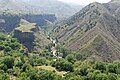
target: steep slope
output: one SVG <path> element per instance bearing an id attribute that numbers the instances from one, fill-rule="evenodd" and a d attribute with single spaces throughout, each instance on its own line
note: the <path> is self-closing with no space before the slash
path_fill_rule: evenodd
<path id="1" fill-rule="evenodd" d="M 42 52 L 43 49 L 44 51 L 45 46 L 46 46 L 50 43 L 50 39 L 49 41 L 46 36 L 42 30 L 35 24 L 37 23 L 31 23 L 23 19 L 21 19 L 19 24 L 17 28 L 15 28 L 14 33 L 14 37 L 18 39 L 23 45 L 24 43 L 24 46 L 26 46 L 30 52 L 34 52 L 38 53 Z"/>
<path id="2" fill-rule="evenodd" d="M 26 11 L 30 11 L 34 12 L 35 11 L 45 13 L 51 13 L 56 15 L 57 17 L 62 18 L 70 16 L 74 14 L 74 13 L 79 11 L 82 7 L 82 6 L 77 5 L 79 6 L 71 6 L 69 5 L 56 0 L 34 0 L 36 1 L 32 0 L 0 0 L 0 9 L 4 10 L 8 9 L 19 10 Z"/>
<path id="3" fill-rule="evenodd" d="M 98 59 L 106 61 L 111 61 L 115 60 L 120 59 L 120 30 L 120 23 L 119 18 L 116 14 L 117 9 L 119 9 L 119 6 L 116 4 L 119 4 L 119 2 L 118 0 L 114 0 L 110 2 L 105 4 L 95 3 L 93 3 L 89 5 L 84 8 L 79 12 L 74 15 L 66 20 L 56 25 L 53 31 L 55 32 L 54 37 L 55 35 L 58 40 L 58 41 L 64 44 L 64 45 L 72 50 L 77 51 L 83 55 L 85 59 L 89 58 Z M 113 5 L 113 7 L 110 6 Z M 116 7 L 116 11 L 115 9 Z"/>

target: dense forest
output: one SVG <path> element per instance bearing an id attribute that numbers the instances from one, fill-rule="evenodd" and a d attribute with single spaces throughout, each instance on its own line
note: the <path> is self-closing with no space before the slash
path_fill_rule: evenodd
<path id="1" fill-rule="evenodd" d="M 7 36 L 0 34 L 0 74 L 0 80 L 119 80 L 120 78 L 120 61 L 108 62 L 97 61 L 89 59 L 90 60 L 85 60 L 83 56 L 74 52 L 71 51 L 58 43 L 57 43 L 56 47 L 54 44 L 50 44 L 46 47 L 46 51 L 40 54 L 33 54 L 28 52 L 26 48 L 15 39 L 10 37 L 11 36 Z M 57 57 L 54 56 L 49 50 L 53 49 L 51 48 L 55 48 L 57 51 Z M 59 58 L 58 55 L 63 55 L 63 58 Z"/>

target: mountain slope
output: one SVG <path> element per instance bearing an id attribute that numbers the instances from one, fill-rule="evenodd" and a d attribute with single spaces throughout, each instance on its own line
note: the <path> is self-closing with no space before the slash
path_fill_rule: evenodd
<path id="1" fill-rule="evenodd" d="M 34 10 L 35 8 L 29 5 L 28 5 L 22 1 L 16 0 L 0 0 L 0 9 L 4 10 L 8 9 L 21 10 L 29 11 L 30 10 Z"/>
<path id="2" fill-rule="evenodd" d="M 61 18 L 62 16 L 62 18 L 70 16 L 74 14 L 74 13 L 79 11 L 82 7 L 83 6 L 71 6 L 69 5 L 56 0 L 35 0 L 37 1 L 31 0 L 19 0 L 21 1 L 17 0 L 0 0 L 0 9 L 3 9 L 1 10 L 6 9 L 12 9 L 17 10 L 30 11 L 34 11 L 32 12 L 36 11 L 46 13 L 51 13 L 56 15 L 56 16 Z"/>
<path id="3" fill-rule="evenodd" d="M 90 4 L 84 8 L 79 12 L 74 15 L 66 20 L 56 25 L 53 31 L 55 32 L 54 35 L 55 36 L 57 37 L 58 41 L 64 44 L 66 44 L 64 45 L 72 50 L 73 50 L 77 51 L 83 55 L 84 55 L 85 59 L 90 58 L 98 59 L 106 61 L 111 61 L 115 60 L 120 59 L 120 30 L 120 24 L 119 17 L 120 16 L 116 15 L 117 10 L 120 8 L 120 6 L 118 6 L 119 2 L 118 0 L 114 0 L 110 2 L 105 4 L 95 3 Z M 113 6 L 113 7 L 110 6 L 114 5 Z"/>

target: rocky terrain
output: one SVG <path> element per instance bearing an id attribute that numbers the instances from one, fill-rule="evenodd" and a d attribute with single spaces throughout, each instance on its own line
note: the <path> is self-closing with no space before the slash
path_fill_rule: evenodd
<path id="1" fill-rule="evenodd" d="M 91 4 L 90 4 L 74 15 L 66 20 L 54 25 L 54 30 L 53 30 L 55 35 L 53 36 L 57 37 L 58 41 L 64 44 L 64 45 L 72 50 L 77 51 L 81 54 L 85 56 L 86 59 L 92 58 L 93 59 L 108 61 L 111 61 L 120 59 L 120 19 L 119 13 L 120 7 L 120 1 L 118 0 L 113 0 L 108 3 L 102 4 L 96 2 Z"/>
<path id="2" fill-rule="evenodd" d="M 48 40 L 46 36 L 42 30 L 35 24 L 37 23 L 31 23 L 23 19 L 21 19 L 19 25 L 18 25 L 16 29 L 15 27 L 14 34 L 14 38 L 17 38 L 23 45 L 24 43 L 24 47 L 25 45 L 31 53 L 32 52 L 38 53 L 42 52 L 43 48 L 44 50 L 46 45 L 47 46 L 50 42 L 50 40 Z"/>

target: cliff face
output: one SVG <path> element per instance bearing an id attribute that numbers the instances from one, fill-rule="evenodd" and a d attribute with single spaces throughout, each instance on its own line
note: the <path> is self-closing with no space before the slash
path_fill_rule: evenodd
<path id="1" fill-rule="evenodd" d="M 46 25 L 46 20 L 51 21 L 49 22 L 54 22 L 56 19 L 55 15 L 49 14 L 19 14 L 21 15 L 17 14 L 0 14 L 0 19 L 4 20 L 5 22 L 5 23 L 1 25 L 1 27 L 3 30 L 3 32 L 11 32 L 15 27 L 16 29 L 16 25 L 18 25 L 20 21 L 20 19 L 24 19 L 32 23 L 36 23 L 38 27 L 39 26 L 43 26 Z"/>
<path id="2" fill-rule="evenodd" d="M 3 27 L 1 26 L 4 26 L 5 22 L 5 20 L 4 19 L 0 19 L 0 32 L 4 31 Z"/>
<path id="3" fill-rule="evenodd" d="M 14 38 L 17 38 L 22 44 L 28 48 L 28 51 L 33 52 L 39 53 L 42 52 L 42 51 L 45 47 L 47 45 L 50 43 L 50 39 L 49 41 L 46 36 L 44 34 L 40 29 L 38 26 L 37 27 L 35 23 L 30 23 L 27 21 L 23 19 L 21 19 L 19 24 L 17 28 L 15 28 L 14 33 Z"/>
<path id="4" fill-rule="evenodd" d="M 51 21 L 49 22 L 54 22 L 56 19 L 55 15 L 49 14 L 39 14 L 41 15 L 37 14 L 35 15 L 33 14 L 29 14 L 25 15 L 21 15 L 20 17 L 32 23 L 37 23 L 38 26 L 42 26 L 46 25 L 46 20 Z"/>
<path id="5" fill-rule="evenodd" d="M 24 32 L 17 30 L 15 30 L 14 33 L 14 37 L 18 39 L 23 45 L 24 43 L 24 46 L 26 46 L 30 52 L 32 50 L 33 46 L 34 38 L 35 40 L 34 33 L 32 32 Z"/>

